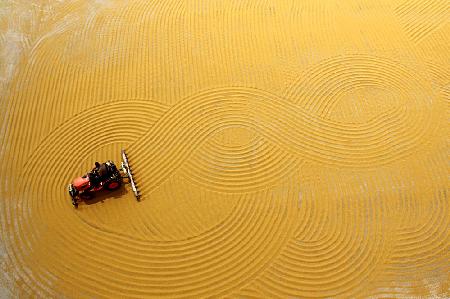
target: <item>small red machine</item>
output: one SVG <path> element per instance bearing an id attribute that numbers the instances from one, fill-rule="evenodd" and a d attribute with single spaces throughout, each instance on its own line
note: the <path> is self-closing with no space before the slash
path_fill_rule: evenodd
<path id="1" fill-rule="evenodd" d="M 82 176 L 75 178 L 68 186 L 68 190 L 72 200 L 72 203 L 77 209 L 79 201 L 90 199 L 94 196 L 94 193 L 104 189 L 111 191 L 118 189 L 122 184 L 124 178 L 128 179 L 136 199 L 139 200 L 140 196 L 130 168 L 125 150 L 122 150 L 122 160 L 120 171 L 113 162 L 109 160 L 101 164 L 95 161 L 95 167 L 89 172 Z"/>

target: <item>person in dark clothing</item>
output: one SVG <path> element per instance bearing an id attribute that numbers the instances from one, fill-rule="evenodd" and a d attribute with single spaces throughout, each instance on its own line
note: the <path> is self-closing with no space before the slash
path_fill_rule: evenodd
<path id="1" fill-rule="evenodd" d="M 101 166 L 98 162 L 95 162 L 95 166 L 89 174 L 88 173 L 89 180 L 92 186 L 96 187 L 100 184 L 101 180 L 101 176 L 99 174 L 99 170 Z"/>
<path id="2" fill-rule="evenodd" d="M 108 175 L 108 168 L 106 164 L 107 163 L 102 163 L 102 164 L 97 166 L 98 163 L 96 164 L 99 176 L 101 179 L 105 179 Z"/>
<path id="3" fill-rule="evenodd" d="M 99 162 L 95 162 L 95 166 L 92 170 L 88 175 L 92 186 L 96 187 L 104 180 L 108 177 L 109 173 L 107 164 L 105 163 L 100 164 Z"/>

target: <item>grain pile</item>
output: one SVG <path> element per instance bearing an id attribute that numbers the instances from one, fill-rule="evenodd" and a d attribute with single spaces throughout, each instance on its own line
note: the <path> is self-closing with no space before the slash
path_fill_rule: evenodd
<path id="1" fill-rule="evenodd" d="M 257 1 L 197 1 L 191 0 L 135 1 L 90 1 L 3 1 L 0 5 L 0 296 L 108 298 L 177 297 L 332 297 L 347 298 L 422 297 L 443 298 L 449 296 L 448 126 L 450 33 L 448 2 L 439 0 Z M 92 167 L 94 161 L 120 160 L 120 148 L 127 148 L 143 200 L 137 203 L 128 187 L 74 210 L 65 185 Z"/>

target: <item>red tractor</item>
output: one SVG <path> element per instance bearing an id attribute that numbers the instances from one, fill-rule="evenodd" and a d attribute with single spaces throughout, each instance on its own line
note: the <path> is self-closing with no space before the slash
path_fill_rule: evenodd
<path id="1" fill-rule="evenodd" d="M 87 200 L 92 198 L 95 192 L 105 189 L 111 191 L 118 189 L 123 184 L 123 178 L 127 178 L 138 201 L 140 196 L 133 178 L 128 162 L 127 156 L 124 150 L 122 150 L 122 157 L 123 161 L 121 165 L 123 167 L 119 170 L 113 162 L 109 160 L 101 164 L 95 161 L 95 166 L 91 171 L 84 175 L 74 179 L 68 187 L 68 190 L 72 200 L 72 203 L 76 209 L 80 200 Z M 125 174 L 121 175 L 121 170 Z"/>

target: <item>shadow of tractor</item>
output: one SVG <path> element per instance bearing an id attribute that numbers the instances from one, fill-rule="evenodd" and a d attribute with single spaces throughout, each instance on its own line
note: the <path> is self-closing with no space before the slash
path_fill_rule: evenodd
<path id="1" fill-rule="evenodd" d="M 104 203 L 105 200 L 108 200 L 117 199 L 124 196 L 124 195 L 128 193 L 127 189 L 122 185 L 121 187 L 117 189 L 112 191 L 106 190 L 102 190 L 95 193 L 94 193 L 92 198 L 84 200 L 84 204 L 89 205 L 91 205 L 99 203 L 99 202 Z"/>

